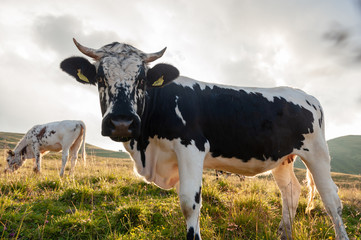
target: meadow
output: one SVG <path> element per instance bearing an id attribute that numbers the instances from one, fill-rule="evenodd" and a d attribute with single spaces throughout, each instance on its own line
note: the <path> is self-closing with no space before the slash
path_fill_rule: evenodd
<path id="1" fill-rule="evenodd" d="M 51 154 L 44 156 L 42 174 L 32 173 L 33 162 L 29 161 L 15 173 L 9 174 L 0 173 L 0 239 L 185 239 L 186 227 L 178 202 L 178 197 L 175 190 L 166 191 L 150 184 L 145 183 L 132 172 L 133 165 L 131 159 L 106 158 L 88 154 L 88 162 L 85 168 L 80 160 L 77 165 L 74 177 L 59 178 L 60 154 Z M 200 219 L 202 239 L 277 239 L 277 230 L 281 215 L 281 204 L 280 193 L 271 176 L 266 175 L 241 181 L 234 175 L 227 178 L 215 179 L 214 171 L 205 170 L 202 192 L 203 202 Z M 334 233 L 330 219 L 325 212 L 318 195 L 316 199 L 316 207 L 309 216 L 305 214 L 307 190 L 304 186 L 294 225 L 293 235 L 295 239 L 333 239 Z M 342 186 L 339 192 L 344 205 L 343 216 L 350 239 L 360 239 L 361 233 L 361 176 L 354 175 L 336 174 L 334 178 L 337 184 Z M 0 168 L 4 169 L 5 159 L 5 150 L 0 159 Z M 305 170 L 297 170 L 300 181 L 304 180 Z"/>

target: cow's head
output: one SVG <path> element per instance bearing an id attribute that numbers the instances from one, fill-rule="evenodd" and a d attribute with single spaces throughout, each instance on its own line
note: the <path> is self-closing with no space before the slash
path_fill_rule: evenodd
<path id="1" fill-rule="evenodd" d="M 146 88 L 161 87 L 174 80 L 179 76 L 179 72 L 175 67 L 165 64 L 159 64 L 150 69 L 147 64 L 161 57 L 167 48 L 155 53 L 147 54 L 129 45 L 116 42 L 106 45 L 97 50 L 82 46 L 74 39 L 73 39 L 76 46 L 81 52 L 95 60 L 93 64 L 86 59 L 81 57 L 73 57 L 66 59 L 62 62 L 60 68 L 72 76 L 80 83 L 98 85 L 101 109 L 103 118 L 102 123 L 102 135 L 107 136 L 116 141 L 128 141 L 129 139 L 138 137 L 140 133 L 140 122 L 144 109 L 146 92 Z"/>
<path id="2" fill-rule="evenodd" d="M 25 159 L 24 155 L 26 150 L 23 150 L 19 152 L 15 152 L 11 150 L 8 150 L 7 155 L 8 153 L 7 160 L 7 167 L 5 168 L 5 172 L 12 172 L 18 169 L 24 163 Z"/>

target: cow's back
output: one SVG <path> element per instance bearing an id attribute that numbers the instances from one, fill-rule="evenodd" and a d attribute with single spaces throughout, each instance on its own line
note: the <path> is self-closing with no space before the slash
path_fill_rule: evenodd
<path id="1" fill-rule="evenodd" d="M 173 83 L 162 88 L 149 91 L 149 103 L 147 107 L 147 120 L 146 134 L 152 137 L 156 136 L 170 140 L 180 138 L 185 147 L 193 141 L 199 149 L 204 151 L 204 144 L 208 141 L 210 145 L 210 152 L 213 157 L 236 158 L 247 161 L 253 158 L 261 160 L 271 159 L 276 160 L 292 152 L 293 149 L 301 149 L 305 135 L 314 132 L 314 119 L 317 111 L 322 111 L 317 100 L 299 90 L 286 87 L 264 89 L 260 88 L 240 88 L 208 84 L 181 77 Z"/>
<path id="2" fill-rule="evenodd" d="M 82 123 L 81 121 L 65 120 L 63 121 L 53 122 L 41 125 L 37 125 L 31 128 L 26 135 L 27 140 L 29 144 L 38 144 L 41 151 L 61 151 L 63 146 L 68 143 L 70 146 L 79 135 L 81 131 L 80 127 Z"/>

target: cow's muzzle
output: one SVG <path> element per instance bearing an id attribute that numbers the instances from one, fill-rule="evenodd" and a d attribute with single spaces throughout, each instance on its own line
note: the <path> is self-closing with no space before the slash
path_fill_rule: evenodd
<path id="1" fill-rule="evenodd" d="M 108 136 L 113 140 L 115 141 L 122 142 L 128 141 L 136 136 L 138 131 L 137 130 L 138 125 L 134 119 L 134 118 L 129 117 L 117 116 L 109 116 L 105 118 L 104 117 L 102 124 L 102 135 L 104 136 Z"/>
<path id="2" fill-rule="evenodd" d="M 4 173 L 11 173 L 15 171 L 16 169 L 8 167 L 7 166 L 4 170 Z"/>

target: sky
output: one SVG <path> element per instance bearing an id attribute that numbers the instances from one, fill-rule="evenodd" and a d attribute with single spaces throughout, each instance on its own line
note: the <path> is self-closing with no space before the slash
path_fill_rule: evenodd
<path id="1" fill-rule="evenodd" d="M 83 120 L 87 126 L 87 142 L 110 150 L 123 150 L 123 145 L 101 135 L 101 114 L 97 87 L 82 85 L 60 70 L 59 65 L 62 60 L 71 56 L 82 56 L 71 41 L 73 37 L 87 47 L 98 48 L 114 41 L 128 43 L 145 52 L 155 52 L 167 47 L 164 57 L 151 64 L 163 62 L 176 66 L 182 75 L 207 82 L 250 87 L 264 87 L 289 86 L 303 90 L 319 99 L 324 109 L 326 124 L 326 138 L 330 139 L 345 135 L 361 135 L 361 3 L 356 0 L 300 0 L 296 1 L 282 0 L 262 1 L 240 0 L 180 0 L 176 1 L 164 0 L 104 0 L 100 1 L 70 0 L 53 1 L 1 0 L 0 7 L 0 131 L 26 133 L 33 125 L 68 119 Z"/>

